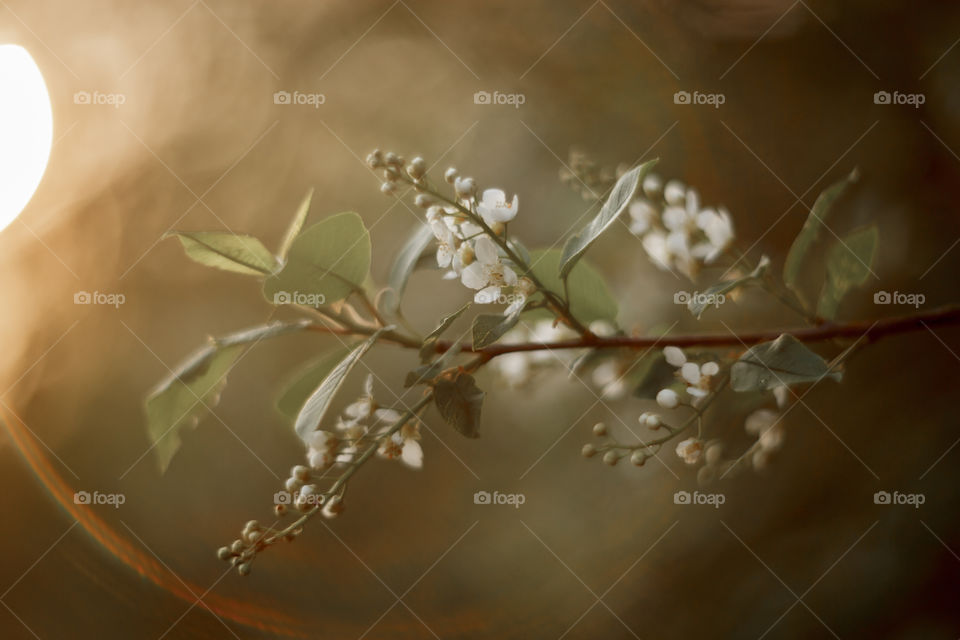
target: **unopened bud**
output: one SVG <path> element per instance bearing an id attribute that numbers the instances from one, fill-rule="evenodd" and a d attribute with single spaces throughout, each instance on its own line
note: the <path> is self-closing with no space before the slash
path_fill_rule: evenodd
<path id="1" fill-rule="evenodd" d="M 422 178 L 426 171 L 426 161 L 421 157 L 415 157 L 407 167 L 407 172 L 413 180 L 418 180 Z"/>
<path id="2" fill-rule="evenodd" d="M 601 422 L 594 424 L 592 430 L 593 434 L 598 437 L 603 436 L 607 434 L 607 428 L 605 424 Z"/>
<path id="3" fill-rule="evenodd" d="M 581 451 L 581 456 L 588 458 L 593 457 L 597 452 L 597 448 L 593 445 L 588 443 L 584 445 Z"/>
<path id="4" fill-rule="evenodd" d="M 617 464 L 620 458 L 620 456 L 614 451 L 609 451 L 604 454 L 603 459 L 604 464 L 611 466 L 613 466 Z"/>
<path id="5" fill-rule="evenodd" d="M 453 184 L 459 174 L 458 169 L 451 167 L 446 170 L 444 174 L 444 178 L 447 183 Z"/>

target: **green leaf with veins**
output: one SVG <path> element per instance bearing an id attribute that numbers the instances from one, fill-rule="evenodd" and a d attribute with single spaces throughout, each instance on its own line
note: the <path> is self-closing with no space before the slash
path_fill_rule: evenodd
<path id="1" fill-rule="evenodd" d="M 567 276 L 567 287 L 571 311 L 574 316 L 582 322 L 587 323 L 597 320 L 615 321 L 618 310 L 617 303 L 612 296 L 601 274 L 585 261 L 580 261 Z M 531 267 L 534 274 L 544 286 L 555 292 L 564 292 L 563 283 L 558 274 L 558 266 L 562 258 L 561 251 L 554 249 L 531 251 Z M 536 311 L 536 317 L 550 315 L 545 311 Z"/>
<path id="2" fill-rule="evenodd" d="M 477 386 L 473 376 L 464 372 L 459 372 L 452 378 L 440 378 L 434 386 L 434 401 L 437 408 L 442 417 L 461 434 L 470 438 L 478 438 L 482 404 L 485 394 Z"/>
<path id="3" fill-rule="evenodd" d="M 692 298 L 688 304 L 689 310 L 698 320 L 709 306 L 720 304 L 710 300 L 722 295 L 726 295 L 737 288 L 760 283 L 769 267 L 770 262 L 768 256 L 763 256 L 758 265 L 750 274 L 742 277 L 716 283 L 703 292 Z"/>
<path id="4" fill-rule="evenodd" d="M 289 250 L 300 233 L 304 225 L 309 212 L 311 202 L 314 191 L 312 187 L 301 202 L 289 226 L 281 244 L 278 254 L 281 261 L 285 261 Z"/>
<path id="5" fill-rule="evenodd" d="M 628 171 L 619 178 L 600 211 L 578 234 L 571 236 L 564 246 L 558 267 L 559 279 L 567 279 L 573 268 L 587 250 L 605 230 L 609 228 L 628 207 L 639 185 L 644 177 L 658 160 L 652 160 Z"/>
<path id="6" fill-rule="evenodd" d="M 279 265 L 277 260 L 263 244 L 255 237 L 224 232 L 203 232 L 173 231 L 164 237 L 174 236 L 179 239 L 188 257 L 197 262 L 206 266 L 247 275 L 263 276 L 271 274 Z"/>
<path id="7" fill-rule="evenodd" d="M 416 268 L 421 257 L 434 240 L 434 236 L 429 225 L 421 224 L 409 237 L 394 259 L 388 278 L 388 292 L 383 296 L 382 306 L 383 310 L 392 314 L 399 310 L 402 297 L 409 278 Z"/>
<path id="8" fill-rule="evenodd" d="M 826 361 L 790 334 L 784 334 L 773 341 L 756 345 L 744 353 L 731 367 L 731 387 L 737 392 L 768 390 L 783 385 L 789 386 L 817 381 L 826 376 L 840 382 L 842 375 L 839 371 L 831 371 Z"/>
<path id="9" fill-rule="evenodd" d="M 282 269 L 265 280 L 263 288 L 264 295 L 269 302 L 276 304 L 289 302 L 291 294 L 322 296 L 325 304 L 333 303 L 346 297 L 352 292 L 361 290 L 370 268 L 371 252 L 370 237 L 359 215 L 350 211 L 332 216 L 308 228 L 297 236 L 289 250 L 286 263 Z"/>

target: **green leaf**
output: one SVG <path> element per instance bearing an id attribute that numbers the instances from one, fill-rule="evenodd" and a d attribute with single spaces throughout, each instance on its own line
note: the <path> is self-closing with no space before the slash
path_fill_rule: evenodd
<path id="1" fill-rule="evenodd" d="M 430 358 L 435 352 L 435 345 L 440 336 L 452 326 L 455 321 L 473 304 L 468 301 L 465 305 L 453 313 L 443 318 L 439 325 L 426 336 L 422 344 L 420 351 L 420 356 L 421 362 L 428 362 Z"/>
<path id="2" fill-rule="evenodd" d="M 768 256 L 763 256 L 758 265 L 751 273 L 745 276 L 717 283 L 691 298 L 688 304 L 689 310 L 698 320 L 709 306 L 714 306 L 720 303 L 717 299 L 740 287 L 759 283 L 769 267 L 770 262 Z"/>
<path id="3" fill-rule="evenodd" d="M 508 331 L 516 325 L 519 320 L 520 314 L 518 311 L 509 316 L 505 316 L 501 314 L 486 314 L 475 316 L 472 326 L 472 344 L 474 349 L 480 349 L 494 343 Z"/>
<path id="4" fill-rule="evenodd" d="M 421 365 L 412 371 L 408 372 L 405 378 L 404 387 L 407 388 L 420 384 L 429 384 L 451 365 L 455 357 L 459 354 L 461 349 L 459 340 L 448 349 L 435 361 L 431 363 Z"/>
<path id="5" fill-rule="evenodd" d="M 306 440 L 307 436 L 316 429 L 323 419 L 336 393 L 342 385 L 347 376 L 363 355 L 372 347 L 375 342 L 384 332 L 392 330 L 394 327 L 386 327 L 377 331 L 347 354 L 322 380 L 303 405 L 296 419 L 294 427 L 297 434 L 301 439 Z"/>
<path id="6" fill-rule="evenodd" d="M 772 389 L 782 385 L 790 386 L 803 383 L 814 382 L 824 377 L 829 377 L 837 381 L 841 379 L 841 372 L 832 372 L 824 359 L 812 351 L 791 335 L 783 334 L 775 340 L 757 345 L 745 352 L 731 367 L 731 387 L 738 392 Z"/>
<path id="7" fill-rule="evenodd" d="M 370 268 L 371 250 L 369 234 L 358 214 L 347 212 L 332 216 L 310 227 L 298 235 L 291 245 L 284 268 L 265 280 L 263 289 L 266 299 L 274 304 L 284 304 L 296 301 L 296 295 L 309 295 L 321 300 L 316 304 L 329 304 L 345 298 L 353 291 L 360 290 Z"/>
<path id="8" fill-rule="evenodd" d="M 166 235 L 174 235 L 179 239 L 188 257 L 203 265 L 228 271 L 250 275 L 270 275 L 278 266 L 277 260 L 263 244 L 260 240 L 251 236 L 234 234 L 227 232 L 198 232 L 174 231 Z"/>
<path id="9" fill-rule="evenodd" d="M 563 248 L 559 266 L 559 275 L 560 279 L 566 279 L 577 262 L 591 245 L 628 207 L 640 183 L 648 171 L 656 164 L 657 160 L 651 160 L 623 174 L 613 188 L 608 198 L 595 218 L 583 228 L 580 232 L 569 239 Z"/>
<path id="10" fill-rule="evenodd" d="M 298 414 L 309 396 L 351 349 L 351 344 L 339 348 L 316 359 L 299 371 L 287 381 L 275 405 L 281 414 L 289 418 L 295 418 Z"/>
<path id="11" fill-rule="evenodd" d="M 311 202 L 314 191 L 311 187 L 299 206 L 283 239 L 280 247 L 278 255 L 281 261 L 285 261 L 288 253 L 295 240 L 300 233 L 304 225 L 309 212 Z"/>
<path id="12" fill-rule="evenodd" d="M 389 289 L 382 302 L 383 308 L 387 313 L 395 313 L 400 307 L 402 297 L 409 278 L 417 266 L 419 259 L 434 240 L 434 236 L 429 225 L 421 224 L 407 240 L 396 256 L 392 265 L 388 279 Z"/>
<path id="13" fill-rule="evenodd" d="M 598 320 L 614 321 L 618 310 L 617 305 L 600 273 L 586 262 L 582 261 L 568 274 L 567 283 L 572 314 L 579 320 L 586 323 Z M 531 251 L 531 264 L 534 275 L 550 290 L 561 293 L 564 289 L 559 274 L 559 265 L 562 258 L 561 251 L 554 249 Z"/>
<path id="14" fill-rule="evenodd" d="M 480 414 L 485 393 L 478 388 L 472 375 L 461 371 L 451 379 L 447 378 L 439 379 L 434 387 L 434 400 L 438 410 L 442 417 L 461 434 L 470 438 L 475 438 L 479 436 Z"/>
<path id="15" fill-rule="evenodd" d="M 192 354 L 152 390 L 146 400 L 147 432 L 161 473 L 165 472 L 181 444 L 180 432 L 186 425 L 194 425 L 205 410 L 218 404 L 219 395 L 226 383 L 226 375 L 247 344 L 255 344 L 261 340 L 301 330 L 311 323 L 307 321 L 292 323 L 273 323 L 215 338 Z"/>
<path id="16" fill-rule="evenodd" d="M 877 227 L 873 225 L 855 231 L 833 245 L 827 257 L 827 278 L 821 293 L 817 310 L 818 316 L 828 320 L 834 320 L 840 303 L 845 295 L 853 288 L 865 284 L 871 273 L 871 266 L 877 249 L 879 234 Z"/>
<path id="17" fill-rule="evenodd" d="M 804 301 L 804 297 L 799 287 L 799 282 L 804 261 L 809 251 L 819 237 L 827 219 L 831 213 L 832 206 L 850 184 L 855 183 L 859 178 L 856 168 L 845 178 L 835 183 L 822 192 L 815 202 L 801 230 L 795 239 L 788 253 L 784 266 L 783 277 L 784 283 L 798 295 Z"/>

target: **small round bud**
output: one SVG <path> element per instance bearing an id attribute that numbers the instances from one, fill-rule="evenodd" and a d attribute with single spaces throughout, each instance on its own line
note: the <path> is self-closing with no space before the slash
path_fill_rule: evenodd
<path id="1" fill-rule="evenodd" d="M 310 472 L 309 468 L 303 465 L 295 465 L 291 470 L 291 477 L 295 477 L 301 481 L 306 482 L 310 477 Z"/>
<path id="2" fill-rule="evenodd" d="M 285 485 L 286 490 L 291 493 L 295 493 L 299 490 L 302 485 L 301 481 L 294 477 L 291 477 L 286 480 Z"/>
<path id="3" fill-rule="evenodd" d="M 244 548 L 243 542 L 238 539 L 233 542 L 230 547 L 231 552 L 236 555 L 241 553 Z"/>
<path id="4" fill-rule="evenodd" d="M 607 451 L 604 455 L 602 459 L 604 464 L 611 466 L 615 466 L 619 461 L 620 457 L 615 451 Z"/>
<path id="5" fill-rule="evenodd" d="M 603 436 L 607 434 L 607 428 L 605 424 L 601 422 L 594 424 L 592 430 L 593 434 L 599 437 Z"/>
<path id="6" fill-rule="evenodd" d="M 426 209 L 433 205 L 433 201 L 428 195 L 423 193 L 420 193 L 416 195 L 414 202 L 416 206 L 421 208 Z"/>
<path id="7" fill-rule="evenodd" d="M 387 165 L 392 165 L 403 164 L 399 162 L 400 159 L 395 152 L 390 151 L 384 156 L 384 160 Z"/>
<path id="8" fill-rule="evenodd" d="M 670 180 L 664 187 L 663 192 L 665 201 L 672 206 L 684 206 L 687 191 L 685 186 L 680 180 Z"/>
<path id="9" fill-rule="evenodd" d="M 274 508 L 275 514 L 278 516 L 284 516 L 287 512 L 287 508 L 285 504 L 276 504 Z"/>
<path id="10" fill-rule="evenodd" d="M 722 461 L 722 445 L 715 443 L 707 447 L 705 454 L 705 461 L 708 466 L 716 466 Z"/>
<path id="11" fill-rule="evenodd" d="M 326 518 L 330 519 L 335 517 L 343 511 L 344 507 L 342 499 L 340 496 L 333 496 L 325 505 L 322 511 L 322 515 Z"/>
<path id="12" fill-rule="evenodd" d="M 646 460 L 646 457 L 642 451 L 638 450 L 631 453 L 631 463 L 636 466 L 643 466 Z"/>
<path id="13" fill-rule="evenodd" d="M 376 149 L 367 155 L 366 161 L 368 165 L 373 169 L 380 168 L 383 164 L 383 157 L 382 152 L 378 149 Z"/>
<path id="14" fill-rule="evenodd" d="M 396 182 L 388 181 L 381 184 L 380 190 L 383 194 L 387 195 L 391 195 L 395 193 L 397 189 Z"/>
<path id="15" fill-rule="evenodd" d="M 663 185 L 662 179 L 657 174 L 648 174 L 644 179 L 642 186 L 642 189 L 646 196 L 652 200 L 656 200 L 660 195 L 662 191 Z"/>
<path id="16" fill-rule="evenodd" d="M 422 178 L 426 171 L 426 161 L 421 157 L 414 157 L 407 167 L 407 172 L 413 180 L 418 180 Z"/>
<path id="17" fill-rule="evenodd" d="M 457 196 L 461 198 L 470 198 L 476 193 L 476 184 L 473 178 L 461 178 L 457 177 L 454 184 Z"/>
<path id="18" fill-rule="evenodd" d="M 245 576 L 249 575 L 251 568 L 250 563 L 241 563 L 237 568 L 238 572 L 241 576 Z"/>
<path id="19" fill-rule="evenodd" d="M 459 174 L 458 169 L 451 167 L 446 170 L 444 174 L 444 178 L 447 183 L 453 184 Z"/>
<path id="20" fill-rule="evenodd" d="M 255 531 L 260 529 L 260 523 L 256 520 L 250 520 L 245 524 L 244 529 L 246 531 Z"/>
<path id="21" fill-rule="evenodd" d="M 593 457 L 597 452 L 597 448 L 593 445 L 588 443 L 584 445 L 581 451 L 581 455 L 586 458 Z"/>
<path id="22" fill-rule="evenodd" d="M 260 541 L 263 536 L 262 531 L 250 531 L 247 536 L 248 542 L 251 544 L 255 544 Z"/>
<path id="23" fill-rule="evenodd" d="M 656 402 L 662 407 L 666 409 L 671 409 L 676 408 L 679 404 L 679 398 L 676 392 L 671 389 L 661 389 L 656 396 Z"/>
<path id="24" fill-rule="evenodd" d="M 234 555 L 228 547 L 224 546 L 218 549 L 217 553 L 217 557 L 222 561 L 226 561 Z"/>

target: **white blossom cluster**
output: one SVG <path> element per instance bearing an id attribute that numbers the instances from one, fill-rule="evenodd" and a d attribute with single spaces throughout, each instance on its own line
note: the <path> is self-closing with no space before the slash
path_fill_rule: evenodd
<path id="1" fill-rule="evenodd" d="M 709 394 L 712 381 L 720 370 L 719 366 L 714 360 L 701 364 L 688 361 L 686 354 L 679 347 L 667 346 L 663 351 L 666 362 L 677 368 L 679 377 L 686 383 L 685 392 L 690 398 L 689 404 L 695 405 Z M 656 400 L 659 405 L 666 409 L 673 409 L 681 404 L 682 396 L 672 388 L 664 388 L 657 393 Z"/>
<path id="2" fill-rule="evenodd" d="M 630 228 L 633 233 L 642 239 L 642 245 L 652 262 L 662 270 L 676 270 L 693 280 L 702 266 L 714 263 L 731 245 L 734 239 L 733 223 L 729 212 L 723 207 L 701 209 L 699 193 L 678 180 L 671 180 L 664 184 L 661 178 L 655 174 L 648 174 L 642 184 L 643 195 L 636 198 L 629 206 Z"/>

